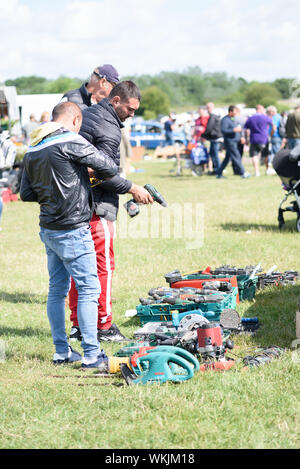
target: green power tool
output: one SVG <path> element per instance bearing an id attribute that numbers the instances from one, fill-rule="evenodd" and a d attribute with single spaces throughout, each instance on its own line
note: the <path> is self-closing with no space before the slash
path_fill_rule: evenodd
<path id="1" fill-rule="evenodd" d="M 167 203 L 163 197 L 154 186 L 150 184 L 146 184 L 144 187 L 150 194 L 153 198 L 155 202 L 157 202 L 164 207 L 167 207 Z M 131 199 L 124 204 L 124 206 L 130 217 L 133 217 L 139 214 L 140 211 L 139 206 L 141 204 L 137 203 L 134 199 Z"/>
<path id="2" fill-rule="evenodd" d="M 120 365 L 121 372 L 125 380 L 128 385 L 135 384 L 151 384 L 156 383 L 161 384 L 168 381 L 175 382 L 180 382 L 185 381 L 193 377 L 195 371 L 199 371 L 199 363 L 193 355 L 187 351 L 177 347 L 169 346 L 156 346 L 142 349 L 138 352 L 132 355 L 130 359 L 130 368 L 125 364 Z"/>

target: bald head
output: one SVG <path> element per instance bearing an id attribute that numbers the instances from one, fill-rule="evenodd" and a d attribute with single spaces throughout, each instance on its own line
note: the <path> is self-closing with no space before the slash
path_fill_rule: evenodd
<path id="1" fill-rule="evenodd" d="M 82 114 L 81 110 L 78 105 L 72 102 L 64 102 L 57 104 L 54 108 L 52 112 L 52 121 L 62 124 L 66 128 L 77 133 L 79 132 L 81 126 L 82 120 Z"/>
<path id="2" fill-rule="evenodd" d="M 265 109 L 263 105 L 259 104 L 256 106 L 256 112 L 259 113 L 264 113 L 265 111 Z"/>
<path id="3" fill-rule="evenodd" d="M 208 113 L 211 113 L 209 114 L 213 113 L 214 107 L 214 103 L 212 102 L 208 102 L 206 106 Z"/>

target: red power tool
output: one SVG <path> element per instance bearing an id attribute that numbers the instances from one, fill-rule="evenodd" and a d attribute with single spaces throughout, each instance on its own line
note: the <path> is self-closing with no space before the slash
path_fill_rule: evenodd
<path id="1" fill-rule="evenodd" d="M 201 358 L 204 362 L 204 364 L 200 366 L 200 370 L 204 371 L 208 369 L 217 370 L 225 370 L 230 368 L 236 363 L 232 360 L 225 361 L 226 348 L 233 348 L 233 343 L 227 340 L 225 344 L 223 342 L 221 328 L 218 324 L 209 322 L 211 323 L 206 323 L 197 328 L 197 334 L 198 342 L 197 351 Z"/>

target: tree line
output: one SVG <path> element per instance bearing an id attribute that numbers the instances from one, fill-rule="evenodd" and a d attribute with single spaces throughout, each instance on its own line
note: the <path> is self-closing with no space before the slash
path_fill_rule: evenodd
<path id="1" fill-rule="evenodd" d="M 241 77 L 233 77 L 224 72 L 205 73 L 198 67 L 190 67 L 181 72 L 173 71 L 163 71 L 155 75 L 146 74 L 142 75 L 134 75 L 122 77 L 122 79 L 130 79 L 138 85 L 142 92 L 142 101 L 138 113 L 148 119 L 156 117 L 160 114 L 166 115 L 171 111 L 192 109 L 209 101 L 213 101 L 220 105 L 244 103 L 248 107 L 254 107 L 259 103 L 265 106 L 276 105 L 281 111 L 289 107 L 277 102 L 290 98 L 292 84 L 295 78 L 280 78 L 270 82 L 248 81 Z M 23 76 L 18 78 L 6 80 L 4 84 L 8 86 L 16 86 L 18 94 L 64 93 L 69 90 L 77 88 L 86 80 L 61 76 L 56 79 L 52 80 L 37 76 Z"/>

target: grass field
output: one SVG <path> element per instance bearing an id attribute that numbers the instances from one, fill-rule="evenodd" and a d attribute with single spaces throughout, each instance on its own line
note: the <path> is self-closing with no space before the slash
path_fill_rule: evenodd
<path id="1" fill-rule="evenodd" d="M 51 364 L 53 348 L 46 312 L 48 280 L 44 248 L 39 239 L 38 205 L 17 202 L 5 205 L 0 236 L 0 342 L 2 357 L 0 365 L 0 448 L 16 449 L 93 448 L 147 449 L 258 448 L 299 448 L 300 421 L 299 384 L 300 355 L 290 348 L 295 336 L 295 313 L 300 292 L 300 285 L 268 288 L 258 292 L 255 301 L 240 303 L 237 308 L 242 316 L 259 316 L 261 327 L 255 336 L 234 336 L 236 366 L 225 373 L 209 372 L 199 373 L 186 383 L 127 387 L 121 377 L 85 379 L 77 366 L 55 367 Z M 181 178 L 169 174 L 173 162 L 143 161 L 134 165 L 145 171 L 132 174 L 129 178 L 140 184 L 150 182 L 156 186 L 169 202 L 170 208 L 152 207 L 151 215 L 160 213 L 165 221 L 172 208 L 177 207 L 170 219 L 170 235 L 163 238 L 152 236 L 153 221 L 146 207 L 142 207 L 140 216 L 129 220 L 121 207 L 119 229 L 115 244 L 116 268 L 113 282 L 114 320 L 129 338 L 140 325 L 138 319 L 124 317 L 125 310 L 134 308 L 151 287 L 166 286 L 164 274 L 176 268 L 185 272 L 208 266 L 216 267 L 226 263 L 240 267 L 261 263 L 265 271 L 276 263 L 278 270 L 300 270 L 300 234 L 295 231 L 296 214 L 288 214 L 285 231 L 279 232 L 277 225 L 277 209 L 283 194 L 278 176 L 242 179 L 233 175 L 229 167 L 226 181 L 207 176 L 194 178 L 187 169 Z M 281 357 L 267 365 L 242 371 L 241 358 L 258 346 L 277 345 L 287 349 Z M 200 203 L 201 227 L 192 240 L 181 236 L 187 224 L 183 213 Z M 104 345 L 108 355 L 118 350 L 118 345 Z M 69 333 L 71 326 L 67 310 L 67 328 Z M 148 237 L 141 237 L 141 232 L 148 233 Z M 145 222 L 150 222 L 145 232 Z M 196 217 L 191 213 L 193 224 Z"/>

